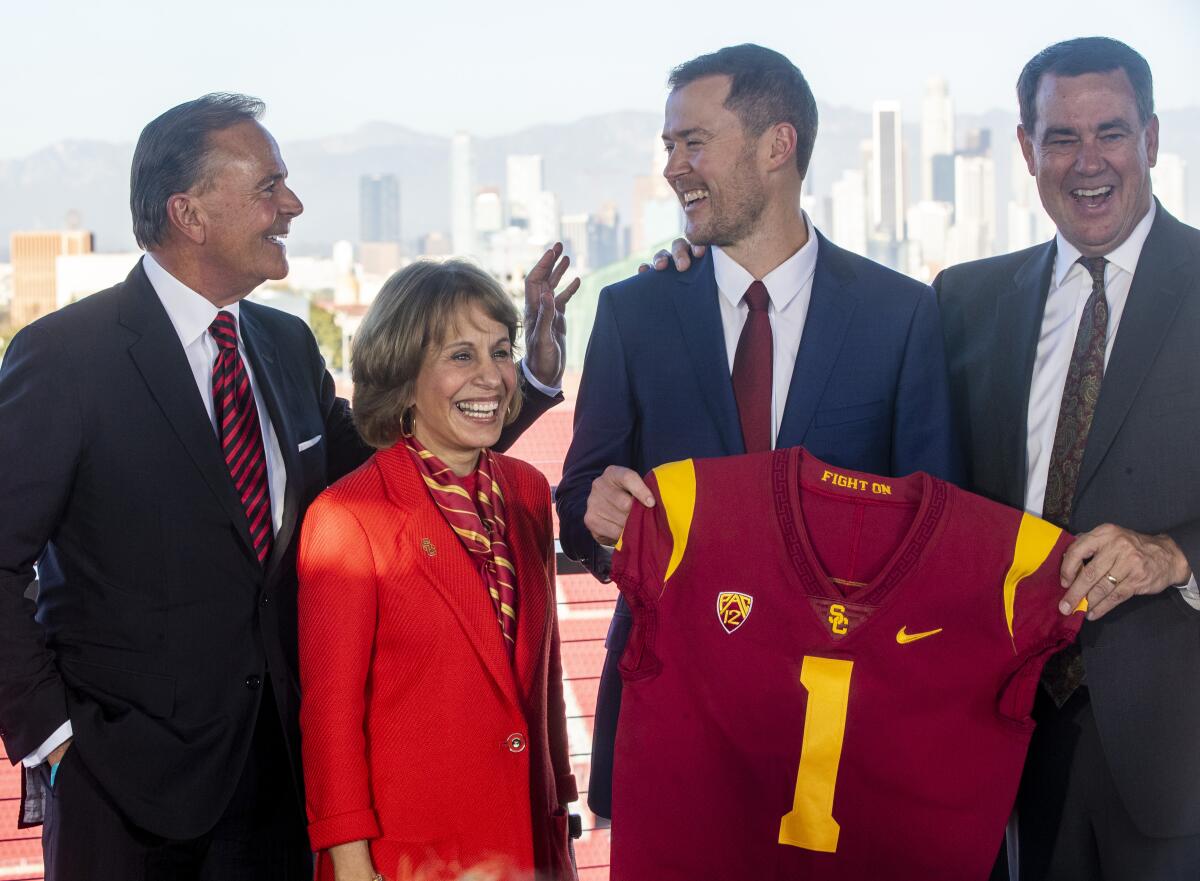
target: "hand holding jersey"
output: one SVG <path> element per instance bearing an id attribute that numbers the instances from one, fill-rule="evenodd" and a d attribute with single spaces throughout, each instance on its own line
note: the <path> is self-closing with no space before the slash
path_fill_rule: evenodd
<path id="1" fill-rule="evenodd" d="M 1014 798 L 1032 725 L 1028 717 L 1043 660 L 1075 637 L 1084 616 L 1059 614 L 1061 559 L 1072 537 L 1046 522 L 963 491 L 923 473 L 895 480 L 829 466 L 799 449 L 721 459 L 689 460 L 658 467 L 647 480 L 659 505 L 634 508 L 614 559 L 613 572 L 635 620 L 620 666 L 625 688 L 617 739 L 613 796 L 613 873 L 625 881 L 739 877 L 959 879 L 986 876 Z M 683 839 L 700 843 L 681 852 L 660 842 Z M 701 800 L 703 812 L 677 808 Z"/>

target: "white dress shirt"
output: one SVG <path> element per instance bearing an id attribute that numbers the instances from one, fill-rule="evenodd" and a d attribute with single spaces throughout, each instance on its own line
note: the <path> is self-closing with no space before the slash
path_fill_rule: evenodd
<path id="1" fill-rule="evenodd" d="M 804 215 L 809 240 L 797 252 L 761 279 L 769 296 L 768 315 L 772 331 L 773 344 L 771 426 L 771 446 L 775 447 L 810 302 L 818 248 L 818 242 L 809 219 Z M 750 309 L 743 298 L 755 278 L 718 247 L 712 246 L 715 276 L 730 373 L 732 373 L 739 338 Z"/>
<path id="2" fill-rule="evenodd" d="M 240 317 L 239 302 L 220 309 L 167 272 L 149 253 L 143 257 L 143 267 L 179 338 L 210 422 L 218 439 L 211 384 L 213 366 L 219 350 L 208 329 L 220 311 L 229 312 L 237 321 Z M 238 346 L 253 392 L 263 437 L 272 514 L 273 530 L 277 533 L 282 521 L 286 474 L 282 453 L 244 344 L 240 320 L 238 324 Z M 61 726 L 36 750 L 22 760 L 23 766 L 33 767 L 43 762 L 59 746 L 73 735 L 70 720 Z"/>
<path id="3" fill-rule="evenodd" d="M 1067 375 L 1083 311 L 1092 289 L 1092 276 L 1078 261 L 1082 253 L 1059 233 L 1056 237 L 1056 256 L 1038 341 L 1027 415 L 1027 463 L 1025 508 L 1029 513 L 1040 516 L 1043 508 L 1051 457 Z M 1150 209 L 1124 242 L 1105 256 L 1105 291 L 1109 312 L 1104 359 L 1107 366 L 1127 301 L 1137 263 L 1153 222 L 1156 210 L 1153 202 Z M 1188 602 L 1200 610 L 1200 594 L 1194 575 L 1189 583 L 1181 587 Z"/>

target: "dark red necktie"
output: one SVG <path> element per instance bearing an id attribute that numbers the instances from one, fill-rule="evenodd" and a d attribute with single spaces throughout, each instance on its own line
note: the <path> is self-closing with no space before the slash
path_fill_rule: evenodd
<path id="1" fill-rule="evenodd" d="M 746 452 L 751 453 L 771 450 L 771 428 L 773 341 L 768 313 L 769 297 L 765 284 L 756 280 L 750 285 L 743 298 L 750 309 L 740 335 L 734 359 L 732 381 Z"/>
<path id="2" fill-rule="evenodd" d="M 265 564 L 270 552 L 273 535 L 273 528 L 264 444 L 256 405 L 248 374 L 238 351 L 237 322 L 229 312 L 221 311 L 208 329 L 220 349 L 213 366 L 212 383 L 214 411 L 225 460 L 244 509 L 254 550 L 260 562 Z"/>

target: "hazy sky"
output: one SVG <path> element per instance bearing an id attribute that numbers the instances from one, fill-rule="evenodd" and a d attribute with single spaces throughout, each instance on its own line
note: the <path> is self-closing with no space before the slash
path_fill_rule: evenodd
<path id="1" fill-rule="evenodd" d="M 1042 46 L 1067 37 L 1100 33 L 1123 39 L 1147 57 L 1155 74 L 1157 104 L 1162 108 L 1200 105 L 1200 3 L 1195 0 L 1138 0 L 1134 3 L 997 0 L 982 4 L 961 0 L 734 0 L 730 2 L 655 3 L 620 0 L 537 2 L 366 0 L 211 0 L 189 4 L 157 0 L 74 1 L 1 0 L 0 5 L 0 159 L 19 157 L 62 138 L 86 138 L 131 142 L 147 121 L 164 109 L 208 91 L 231 90 L 252 93 L 268 101 L 267 125 L 282 140 L 348 131 L 369 120 L 384 120 L 443 135 L 460 128 L 490 136 L 538 123 L 621 109 L 661 110 L 669 67 L 702 52 L 737 42 L 754 41 L 782 51 L 798 63 L 821 101 L 867 109 L 875 98 L 899 98 L 909 119 L 915 120 L 925 79 L 945 75 L 960 113 L 1015 108 L 1013 85 L 1023 63 Z"/>

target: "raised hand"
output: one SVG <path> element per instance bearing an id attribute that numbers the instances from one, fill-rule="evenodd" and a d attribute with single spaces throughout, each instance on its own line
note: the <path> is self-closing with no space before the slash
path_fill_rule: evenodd
<path id="1" fill-rule="evenodd" d="M 563 244 L 559 242 L 545 252 L 525 278 L 525 323 L 526 363 L 535 378 L 545 386 L 555 388 L 560 387 L 566 362 L 566 336 L 565 307 L 581 285 L 578 277 L 571 281 L 560 294 L 555 291 L 570 265 L 570 258 L 563 255 Z"/>

